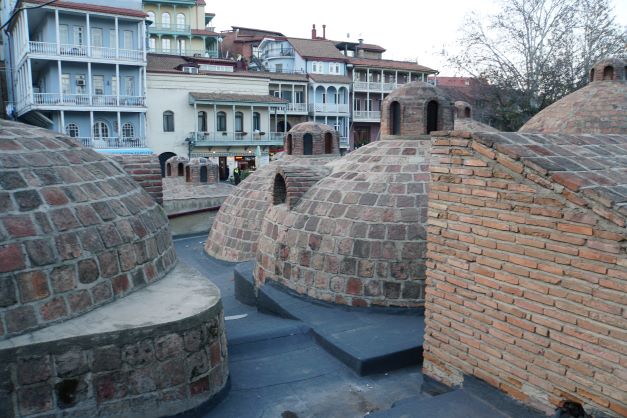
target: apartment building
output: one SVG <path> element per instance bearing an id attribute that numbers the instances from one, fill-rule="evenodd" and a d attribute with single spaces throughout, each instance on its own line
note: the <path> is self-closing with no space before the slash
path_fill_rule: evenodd
<path id="1" fill-rule="evenodd" d="M 145 139 L 146 39 L 145 16 L 139 0 L 110 0 L 104 5 L 97 2 L 73 2 L 59 1 L 49 4 L 43 0 L 30 0 L 19 3 L 18 10 L 15 2 L 4 3 L 3 16 L 7 19 L 11 16 L 6 38 L 8 67 L 12 69 L 9 81 L 9 99 L 12 116 L 24 121 L 58 131 L 79 139 L 86 146 L 104 150 L 134 149 L 136 153 L 146 146 Z"/>

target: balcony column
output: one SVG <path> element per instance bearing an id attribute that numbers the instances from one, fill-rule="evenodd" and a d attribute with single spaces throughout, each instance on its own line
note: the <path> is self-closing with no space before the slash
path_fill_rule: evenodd
<path id="1" fill-rule="evenodd" d="M 380 88 L 382 92 L 383 90 L 383 84 L 385 83 L 384 70 L 381 70 L 380 73 L 381 79 L 380 84 Z"/>
<path id="2" fill-rule="evenodd" d="M 116 103 L 119 107 L 120 103 L 120 88 L 121 84 L 120 81 L 119 64 L 116 64 L 115 66 L 116 82 Z"/>
<path id="3" fill-rule="evenodd" d="M 214 129 L 212 130 L 214 138 L 213 138 L 215 141 L 215 137 L 217 134 L 218 125 L 217 122 L 217 105 L 215 104 L 213 105 L 214 121 Z"/>
<path id="4" fill-rule="evenodd" d="M 194 137 L 197 141 L 198 139 L 198 134 L 199 130 L 198 117 L 197 104 L 195 100 L 193 104 L 193 105 L 195 117 L 195 126 Z"/>
<path id="5" fill-rule="evenodd" d="M 395 89 L 398 85 L 398 70 L 395 70 Z"/>
<path id="6" fill-rule="evenodd" d="M 120 58 L 119 57 L 119 24 L 118 17 L 116 16 L 114 21 L 115 23 L 115 29 L 116 53 L 116 59 Z"/>
<path id="7" fill-rule="evenodd" d="M 31 103 L 34 103 L 34 94 L 33 87 L 32 72 L 32 68 L 31 59 L 27 57 L 28 78 L 27 77 L 28 82 L 27 87 L 27 94 L 29 94 L 30 95 Z"/>
<path id="8" fill-rule="evenodd" d="M 60 133 L 64 133 L 65 121 L 65 117 L 64 112 L 62 109 L 60 112 L 60 125 L 58 131 Z"/>
<path id="9" fill-rule="evenodd" d="M 64 101 L 64 96 L 62 78 L 62 65 L 60 60 L 57 61 L 58 77 L 59 85 L 60 97 L 60 101 L 63 105 Z"/>
<path id="10" fill-rule="evenodd" d="M 55 27 L 56 47 L 57 55 L 60 55 L 61 51 L 61 41 L 60 37 L 59 20 L 59 10 L 55 8 Z"/>
<path id="11" fill-rule="evenodd" d="M 267 109 L 268 111 L 268 124 L 267 128 L 268 132 L 268 139 L 272 138 L 271 137 L 272 132 L 271 131 L 271 108 L 269 105 Z"/>
<path id="12" fill-rule="evenodd" d="M 292 84 L 292 92 L 291 103 L 295 103 L 295 86 L 296 85 Z"/>
<path id="13" fill-rule="evenodd" d="M 171 26 L 173 26 L 173 29 L 174 31 L 178 31 L 177 15 L 176 11 L 177 12 L 176 4 L 173 4 L 173 15 L 171 21 Z"/>
<path id="14" fill-rule="evenodd" d="M 287 115 L 287 104 L 284 108 L 284 136 L 287 132 L 287 122 L 288 124 Z"/>
<path id="15" fill-rule="evenodd" d="M 412 73 L 413 72 L 409 71 L 408 76 L 408 82 L 411 83 L 412 81 Z"/>
<path id="16" fill-rule="evenodd" d="M 92 79 L 91 62 L 88 62 L 88 68 L 87 85 L 88 91 L 89 105 L 93 105 L 93 101 L 92 100 L 93 98 Z"/>
<path id="17" fill-rule="evenodd" d="M 254 107 L 252 104 L 250 108 L 251 114 L 251 131 L 250 129 L 251 134 L 251 138 L 254 139 L 254 130 L 255 132 L 254 123 Z"/>
<path id="18" fill-rule="evenodd" d="M 117 115 L 117 134 L 118 142 L 120 145 L 122 138 L 122 133 L 121 118 L 121 114 L 118 110 Z"/>
<path id="19" fill-rule="evenodd" d="M 93 131 L 94 123 L 94 118 L 93 111 L 90 111 L 89 114 L 90 118 L 89 133 L 88 138 L 94 139 Z M 91 143 L 92 141 L 90 140 L 89 142 Z"/>
<path id="20" fill-rule="evenodd" d="M 90 14 L 86 12 L 86 30 L 87 50 L 87 56 L 91 58 L 91 42 L 90 23 Z"/>
<path id="21" fill-rule="evenodd" d="M 24 42 L 26 47 L 30 46 L 29 45 L 30 39 L 29 31 L 28 8 L 24 8 L 24 26 L 25 30 L 24 31 L 25 37 Z"/>
<path id="22" fill-rule="evenodd" d="M 236 124 L 235 109 L 235 105 L 232 105 L 233 118 L 233 127 L 234 137 L 235 139 Z"/>

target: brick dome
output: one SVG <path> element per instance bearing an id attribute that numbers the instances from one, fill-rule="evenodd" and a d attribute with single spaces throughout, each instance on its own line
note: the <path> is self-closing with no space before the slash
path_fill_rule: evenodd
<path id="1" fill-rule="evenodd" d="M 455 109 L 455 118 L 457 119 L 472 118 L 472 106 L 468 103 L 464 101 L 457 101 L 454 103 Z"/>
<path id="2" fill-rule="evenodd" d="M 79 315 L 120 298 L 166 275 L 176 261 L 166 217 L 161 207 L 113 161 L 92 150 L 83 148 L 71 139 L 48 131 L 2 120 L 0 127 L 0 340 Z"/>
<path id="3" fill-rule="evenodd" d="M 600 134 L 627 134 L 627 81 L 625 81 L 625 61 L 620 59 L 609 59 L 601 61 L 595 65 L 590 74 L 590 84 L 568 95 L 539 112 L 520 128 L 519 132 L 525 133 Z"/>
<path id="4" fill-rule="evenodd" d="M 324 124 L 313 122 L 304 122 L 294 126 L 287 134 L 284 141 L 284 147 L 286 155 L 305 156 L 333 155 L 340 156 L 339 139 L 339 133 L 332 127 Z"/>
<path id="5" fill-rule="evenodd" d="M 412 82 L 404 85 L 391 92 L 384 100 L 382 104 L 381 129 L 382 136 L 388 135 L 414 137 L 427 134 L 432 131 L 447 130 L 452 130 L 454 109 L 451 99 L 440 89 L 424 82 Z"/>
<path id="6" fill-rule="evenodd" d="M 423 305 L 423 291 L 425 264 L 425 229 L 429 175 L 430 142 L 407 139 L 389 139 L 371 143 L 328 165 L 333 171 L 329 174 L 309 172 L 287 173 L 285 185 L 288 197 L 293 187 L 295 200 L 275 201 L 266 214 L 259 239 L 255 275 L 257 286 L 271 280 L 298 293 L 320 300 L 354 306 L 418 307 Z M 317 182 L 310 187 L 303 179 L 315 178 Z M 275 170 L 277 176 L 285 174 Z"/>

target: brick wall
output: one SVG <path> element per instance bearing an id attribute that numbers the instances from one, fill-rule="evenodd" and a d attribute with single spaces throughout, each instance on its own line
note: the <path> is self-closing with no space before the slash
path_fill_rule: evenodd
<path id="1" fill-rule="evenodd" d="M 589 411 L 601 411 L 612 416 L 627 416 L 627 263 L 624 207 L 615 206 L 621 195 L 607 193 L 610 185 L 626 180 L 619 161 L 607 162 L 601 145 L 622 159 L 627 151 L 627 137 L 565 137 L 509 134 L 509 139 L 497 134 L 490 141 L 487 134 L 435 133 L 432 142 L 432 187 L 429 195 L 425 351 L 424 372 L 448 384 L 461 384 L 463 374 L 474 375 L 528 404 L 550 412 L 565 399 L 580 402 Z M 587 179 L 595 179 L 601 186 L 591 186 Z"/>
<path id="2" fill-rule="evenodd" d="M 163 196 L 161 174 L 159 161 L 157 155 L 111 155 L 110 157 L 120 164 L 125 171 L 159 204 L 163 204 Z"/>

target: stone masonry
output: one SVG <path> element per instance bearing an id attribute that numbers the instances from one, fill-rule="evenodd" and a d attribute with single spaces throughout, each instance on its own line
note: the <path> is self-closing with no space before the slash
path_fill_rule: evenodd
<path id="1" fill-rule="evenodd" d="M 163 191 L 161 173 L 158 157 L 155 155 L 111 155 L 110 157 L 120 164 L 125 171 L 159 204 L 163 204 Z"/>
<path id="2" fill-rule="evenodd" d="M 431 190 L 429 198 L 425 351 L 424 372 L 448 384 L 461 384 L 463 375 L 474 375 L 523 402 L 550 413 L 567 399 L 582 404 L 588 412 L 620 417 L 627 416 L 627 233 L 627 135 L 554 135 L 436 132 L 432 141 Z"/>

